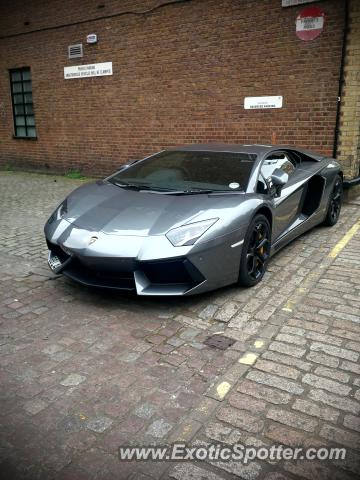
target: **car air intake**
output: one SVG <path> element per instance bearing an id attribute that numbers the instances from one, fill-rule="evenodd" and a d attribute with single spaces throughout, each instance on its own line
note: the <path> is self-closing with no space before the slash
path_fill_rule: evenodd
<path id="1" fill-rule="evenodd" d="M 172 260 L 168 260 L 152 262 L 141 262 L 141 269 L 148 279 L 151 284 L 158 285 L 186 285 L 190 286 L 195 285 L 205 280 L 198 270 L 186 259 L 174 259 Z"/>

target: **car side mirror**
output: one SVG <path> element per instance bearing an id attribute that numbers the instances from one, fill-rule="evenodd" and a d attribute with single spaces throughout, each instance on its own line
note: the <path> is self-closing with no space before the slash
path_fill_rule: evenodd
<path id="1" fill-rule="evenodd" d="M 288 182 L 289 176 L 287 173 L 282 170 L 278 168 L 273 171 L 273 172 L 271 176 L 271 180 L 273 193 L 276 197 L 280 196 L 283 186 Z"/>

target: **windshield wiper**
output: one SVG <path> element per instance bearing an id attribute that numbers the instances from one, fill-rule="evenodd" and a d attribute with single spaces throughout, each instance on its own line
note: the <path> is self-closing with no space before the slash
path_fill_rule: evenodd
<path id="1" fill-rule="evenodd" d="M 207 194 L 220 194 L 218 195 L 224 194 L 228 194 L 241 193 L 243 192 L 230 190 L 202 189 L 191 189 L 189 190 L 184 190 L 179 192 L 175 192 L 178 194 L 185 195 Z"/>
<path id="2" fill-rule="evenodd" d="M 240 192 L 229 191 L 219 190 L 204 189 L 192 190 L 194 189 L 188 190 L 179 190 L 165 189 L 147 187 L 146 190 L 151 190 L 151 191 L 160 193 L 164 194 L 181 196 L 196 195 L 204 194 L 211 195 L 220 195 L 227 194 L 242 193 Z"/>
<path id="3" fill-rule="evenodd" d="M 190 195 L 203 194 L 207 194 L 215 192 L 213 191 L 215 190 L 205 189 L 198 189 L 196 190 L 193 189 L 189 190 L 185 190 L 177 192 L 175 193 L 182 195 Z"/>
<path id="4" fill-rule="evenodd" d="M 113 184 L 122 188 L 126 188 L 133 189 L 138 191 L 147 190 L 145 191 L 164 192 L 175 193 L 179 193 L 179 192 L 173 189 L 164 187 L 153 186 L 150 184 L 136 184 L 130 183 L 110 182 L 113 183 Z"/>
<path id="5" fill-rule="evenodd" d="M 142 184 L 122 182 L 110 182 L 118 187 L 132 189 L 138 191 L 150 191 L 157 192 L 165 194 L 174 195 L 189 195 L 210 194 L 214 194 L 239 193 L 241 192 L 235 191 L 220 190 L 204 189 L 200 189 L 178 190 L 165 187 L 161 187 L 147 183 Z"/>
<path id="6" fill-rule="evenodd" d="M 114 182 L 110 182 L 113 184 L 119 187 L 123 188 L 127 188 L 140 189 L 140 186 L 138 184 L 124 183 Z"/>

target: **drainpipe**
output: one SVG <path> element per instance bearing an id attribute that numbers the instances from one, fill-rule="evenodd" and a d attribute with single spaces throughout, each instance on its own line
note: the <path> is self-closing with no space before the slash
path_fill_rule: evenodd
<path id="1" fill-rule="evenodd" d="M 345 0 L 344 5 L 344 23 L 343 36 L 341 57 L 339 77 L 338 99 L 336 115 L 335 128 L 334 142 L 333 149 L 333 158 L 337 158 L 338 141 L 339 137 L 340 125 L 340 109 L 341 99 L 344 82 L 344 69 L 346 52 L 347 42 L 348 27 L 349 17 L 349 0 Z M 360 175 L 353 179 L 344 181 L 344 188 L 347 189 L 360 184 Z"/>
<path id="2" fill-rule="evenodd" d="M 344 23 L 343 36 L 341 57 L 339 77 L 338 95 L 338 99 L 336 115 L 335 128 L 334 142 L 333 149 L 333 157 L 336 158 L 337 154 L 338 141 L 340 126 L 340 109 L 341 99 L 344 81 L 344 69 L 346 52 L 347 42 L 348 25 L 349 9 L 349 1 L 345 0 L 344 5 Z"/>

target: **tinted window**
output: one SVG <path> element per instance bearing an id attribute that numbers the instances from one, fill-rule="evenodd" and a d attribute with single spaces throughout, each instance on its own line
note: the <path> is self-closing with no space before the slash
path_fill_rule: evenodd
<path id="1" fill-rule="evenodd" d="M 289 177 L 293 174 L 296 168 L 296 163 L 291 157 L 284 153 L 275 153 L 268 156 L 264 161 L 261 168 L 261 173 L 267 181 L 271 176 L 275 169 L 280 169 L 289 175 Z"/>
<path id="2" fill-rule="evenodd" d="M 256 156 L 243 153 L 200 151 L 163 151 L 114 175 L 109 181 L 120 183 L 122 182 L 150 186 L 155 189 L 157 187 L 178 190 L 187 190 L 208 189 L 216 191 L 242 191 L 246 189 L 255 158 Z"/>
<path id="3" fill-rule="evenodd" d="M 14 123 L 15 137 L 26 138 L 36 138 L 35 119 L 33 109 L 31 74 L 29 66 L 25 68 L 10 70 L 10 82 L 12 99 Z"/>

